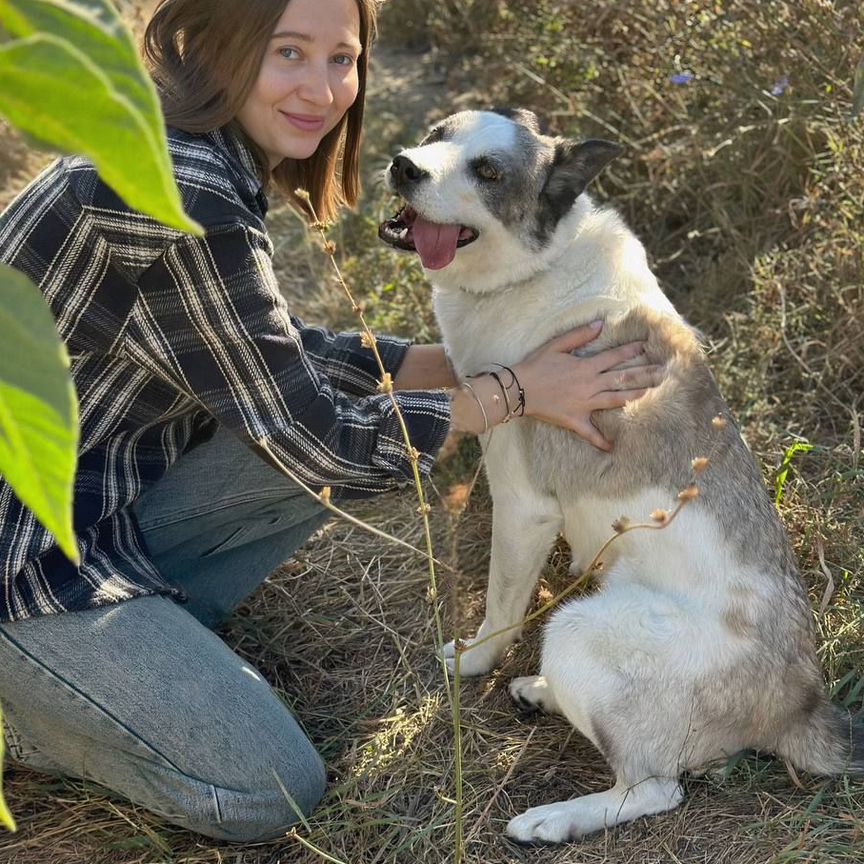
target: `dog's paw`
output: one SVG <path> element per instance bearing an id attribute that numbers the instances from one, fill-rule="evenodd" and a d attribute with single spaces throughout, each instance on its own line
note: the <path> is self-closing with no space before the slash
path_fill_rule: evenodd
<path id="1" fill-rule="evenodd" d="M 530 711 L 538 710 L 548 714 L 561 713 L 553 692 L 544 676 L 527 676 L 513 679 L 510 683 L 509 690 L 512 700 L 523 709 Z"/>
<path id="2" fill-rule="evenodd" d="M 511 819 L 506 828 L 506 834 L 512 839 L 521 844 L 558 844 L 570 842 L 579 838 L 582 834 L 574 824 L 572 802 L 560 802 L 531 808 L 518 816 Z"/>
<path id="3" fill-rule="evenodd" d="M 647 815 L 664 812 L 676 808 L 682 799 L 683 793 L 676 778 L 649 777 L 633 785 L 618 785 L 606 791 L 532 808 L 511 820 L 506 829 L 507 835 L 517 842 L 527 844 L 572 842 L 594 832 Z"/>
<path id="4" fill-rule="evenodd" d="M 460 677 L 474 677 L 486 674 L 491 671 L 494 667 L 499 655 L 492 642 L 486 642 L 472 649 L 472 640 L 463 640 L 460 663 Z M 450 672 L 455 672 L 455 657 L 456 653 L 455 644 L 452 640 L 444 646 L 442 653 Z"/>

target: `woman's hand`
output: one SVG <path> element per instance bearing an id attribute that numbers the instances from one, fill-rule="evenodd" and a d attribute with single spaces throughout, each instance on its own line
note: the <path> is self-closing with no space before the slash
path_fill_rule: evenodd
<path id="1" fill-rule="evenodd" d="M 570 352 L 592 342 L 603 328 L 600 321 L 572 330 L 548 342 L 516 366 L 514 370 L 525 392 L 525 415 L 571 430 L 596 447 L 605 451 L 611 450 L 611 445 L 591 422 L 591 413 L 596 410 L 617 408 L 644 395 L 647 388 L 654 387 L 663 380 L 663 366 L 648 365 L 646 361 L 623 368 L 618 367 L 644 354 L 644 342 L 634 342 L 601 352 L 591 357 L 577 357 Z"/>

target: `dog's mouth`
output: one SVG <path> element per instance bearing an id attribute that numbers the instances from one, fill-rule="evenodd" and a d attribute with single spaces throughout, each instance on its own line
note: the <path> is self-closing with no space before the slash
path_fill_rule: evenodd
<path id="1" fill-rule="evenodd" d="M 412 207 L 407 204 L 392 218 L 380 224 L 378 234 L 382 240 L 395 248 L 417 252 L 425 268 L 432 270 L 440 270 L 450 264 L 454 258 L 457 249 L 473 243 L 480 235 L 476 229 L 458 224 L 442 224 L 431 222 L 421 215 Z"/>

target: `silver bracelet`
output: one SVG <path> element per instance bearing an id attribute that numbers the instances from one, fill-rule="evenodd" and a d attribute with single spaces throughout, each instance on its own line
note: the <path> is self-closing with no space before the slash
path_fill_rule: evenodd
<path id="1" fill-rule="evenodd" d="M 489 426 L 487 414 L 484 406 L 471 385 L 467 382 L 463 382 L 460 386 L 466 388 L 470 392 L 480 409 L 484 423 L 484 428 L 481 434 L 484 434 L 489 431 Z"/>

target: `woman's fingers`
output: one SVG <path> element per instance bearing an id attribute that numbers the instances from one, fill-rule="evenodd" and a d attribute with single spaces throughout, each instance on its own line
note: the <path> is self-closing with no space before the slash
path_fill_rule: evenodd
<path id="1" fill-rule="evenodd" d="M 591 422 L 591 413 L 596 410 L 614 409 L 645 395 L 646 390 L 664 381 L 665 367 L 650 362 L 644 353 L 646 343 L 638 341 L 608 349 L 590 357 L 571 356 L 572 351 L 591 342 L 603 328 L 600 321 L 570 331 L 548 342 L 515 367 L 525 392 L 526 414 L 539 420 L 569 429 L 596 448 L 608 452 L 613 446 Z"/>
<path id="2" fill-rule="evenodd" d="M 638 389 L 657 386 L 663 380 L 665 373 L 665 367 L 658 365 L 644 365 L 631 367 L 602 373 L 599 377 L 601 384 L 601 391 L 617 391 Z"/>
<path id="3" fill-rule="evenodd" d="M 611 370 L 615 367 L 644 353 L 645 342 L 638 341 L 625 344 L 612 349 L 608 349 L 592 357 L 591 361 L 595 369 L 600 372 Z"/>
<path id="4" fill-rule="evenodd" d="M 626 403 L 637 400 L 643 396 L 648 392 L 647 388 L 639 388 L 635 389 L 606 391 L 598 394 L 591 401 L 591 411 L 613 409 L 623 407 Z"/>
<path id="5" fill-rule="evenodd" d="M 555 338 L 548 343 L 548 347 L 552 350 L 564 353 L 568 353 L 576 349 L 584 346 L 588 344 L 596 338 L 602 330 L 603 322 L 598 320 L 589 324 L 581 326 L 565 333 Z"/>
<path id="6" fill-rule="evenodd" d="M 611 451 L 612 446 L 592 423 L 587 419 L 576 422 L 571 428 L 573 432 L 598 449 L 607 452 Z"/>

